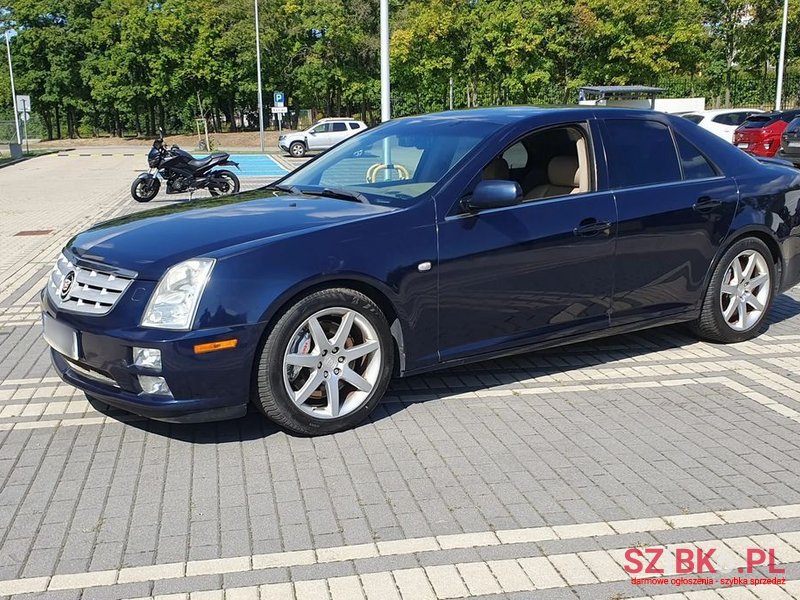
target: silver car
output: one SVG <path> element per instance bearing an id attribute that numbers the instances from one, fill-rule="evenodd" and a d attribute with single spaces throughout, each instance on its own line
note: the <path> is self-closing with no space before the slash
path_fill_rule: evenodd
<path id="1" fill-rule="evenodd" d="M 297 158 L 302 157 L 309 151 L 318 151 L 327 150 L 341 141 L 367 129 L 365 122 L 347 118 L 326 118 L 320 120 L 307 130 L 279 136 L 278 146 L 284 151 Z"/>

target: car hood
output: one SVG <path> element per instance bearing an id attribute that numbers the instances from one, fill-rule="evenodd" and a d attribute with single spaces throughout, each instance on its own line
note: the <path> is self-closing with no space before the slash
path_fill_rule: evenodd
<path id="1" fill-rule="evenodd" d="M 276 237 L 379 215 L 396 209 L 337 199 L 286 194 L 271 190 L 258 190 L 230 197 L 189 202 L 129 215 L 98 224 L 74 237 L 67 245 L 67 251 L 80 263 L 99 264 L 137 272 L 142 279 L 156 280 L 171 266 L 183 260 L 214 253 L 239 244 Z"/>

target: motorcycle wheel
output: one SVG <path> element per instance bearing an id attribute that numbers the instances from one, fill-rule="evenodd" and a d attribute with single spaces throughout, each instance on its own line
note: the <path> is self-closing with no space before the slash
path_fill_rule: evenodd
<path id="1" fill-rule="evenodd" d="M 151 176 L 139 177 L 132 183 L 131 190 L 131 194 L 134 200 L 143 203 L 148 202 L 157 196 L 160 188 L 160 181 L 158 178 Z"/>
<path id="2" fill-rule="evenodd" d="M 213 174 L 215 182 L 209 183 L 208 188 L 211 195 L 216 197 L 239 193 L 240 188 L 240 182 L 236 174 L 227 170 L 221 170 L 216 172 Z"/>

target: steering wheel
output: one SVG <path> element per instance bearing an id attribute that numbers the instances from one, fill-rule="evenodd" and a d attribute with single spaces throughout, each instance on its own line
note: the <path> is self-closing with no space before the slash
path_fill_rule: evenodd
<path id="1" fill-rule="evenodd" d="M 369 168 L 366 175 L 366 179 L 368 183 L 375 183 L 378 179 L 378 173 L 396 171 L 398 175 L 399 180 L 406 180 L 410 179 L 410 174 L 408 169 L 402 165 L 398 164 L 392 164 L 376 163 Z"/>

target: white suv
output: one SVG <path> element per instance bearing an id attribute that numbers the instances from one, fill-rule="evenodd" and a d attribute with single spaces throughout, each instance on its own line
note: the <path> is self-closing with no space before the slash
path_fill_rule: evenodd
<path id="1" fill-rule="evenodd" d="M 709 110 L 685 113 L 681 113 L 681 116 L 697 124 L 701 127 L 710 131 L 728 142 L 732 142 L 734 131 L 752 114 L 762 113 L 762 110 L 754 109 L 717 109 L 715 110 Z"/>
<path id="2" fill-rule="evenodd" d="M 326 118 L 320 120 L 307 130 L 279 136 L 278 146 L 284 151 L 297 158 L 302 157 L 309 151 L 320 150 L 327 150 L 339 142 L 365 130 L 367 126 L 364 122 L 346 118 Z"/>

